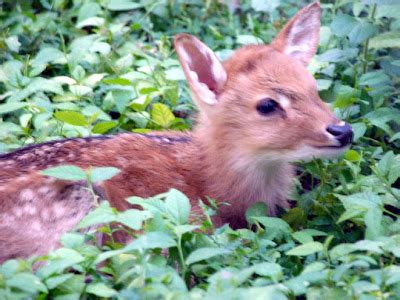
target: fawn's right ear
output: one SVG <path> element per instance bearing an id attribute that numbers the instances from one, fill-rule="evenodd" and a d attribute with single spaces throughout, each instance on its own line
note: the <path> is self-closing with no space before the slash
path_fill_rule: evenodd
<path id="1" fill-rule="evenodd" d="M 195 37 L 187 34 L 180 34 L 175 37 L 174 43 L 180 63 L 183 69 L 194 99 L 201 110 L 207 112 L 211 106 L 218 103 L 218 97 L 227 79 L 227 75 L 225 70 L 221 63 L 217 58 L 213 51 Z"/>

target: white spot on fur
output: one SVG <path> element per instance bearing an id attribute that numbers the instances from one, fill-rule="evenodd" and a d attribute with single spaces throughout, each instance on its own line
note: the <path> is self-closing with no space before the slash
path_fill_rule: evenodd
<path id="1" fill-rule="evenodd" d="M 31 224 L 30 226 L 32 230 L 37 231 L 42 231 L 42 223 L 40 221 L 36 220 L 34 220 Z"/>
<path id="2" fill-rule="evenodd" d="M 49 208 L 46 208 L 40 212 L 40 217 L 41 215 L 42 220 L 46 221 L 50 219 L 51 217 L 51 213 Z"/>
<path id="3" fill-rule="evenodd" d="M 72 159 L 76 157 L 77 156 L 73 153 L 69 153 L 67 157 L 69 158 L 67 159 Z"/>
<path id="4" fill-rule="evenodd" d="M 48 184 L 52 184 L 56 182 L 58 180 L 52 177 L 48 177 L 46 176 L 43 180 L 44 182 Z"/>
<path id="5" fill-rule="evenodd" d="M 23 201 L 30 201 L 34 200 L 37 195 L 35 191 L 31 189 L 23 189 L 20 193 L 19 198 Z"/>
<path id="6" fill-rule="evenodd" d="M 23 215 L 23 211 L 19 208 L 21 207 L 16 207 L 15 209 L 14 207 L 12 211 L 14 215 L 18 218 L 19 218 Z"/>
<path id="7" fill-rule="evenodd" d="M 35 215 L 37 212 L 37 210 L 34 204 L 32 205 L 26 205 L 21 207 L 21 209 L 24 214 L 31 215 Z"/>
<path id="8" fill-rule="evenodd" d="M 30 179 L 26 176 L 21 176 L 17 177 L 14 181 L 18 183 L 22 183 L 27 181 Z"/>
<path id="9" fill-rule="evenodd" d="M 130 162 L 129 161 L 129 160 L 123 157 L 117 157 L 117 163 L 121 165 L 125 165 Z"/>
<path id="10" fill-rule="evenodd" d="M 48 195 L 51 191 L 51 189 L 46 186 L 43 186 L 38 189 L 38 193 L 45 195 Z"/>
<path id="11" fill-rule="evenodd" d="M 56 202 L 52 204 L 52 213 L 56 219 L 58 219 L 65 215 L 66 211 L 66 207 L 60 202 Z"/>
<path id="12" fill-rule="evenodd" d="M 28 160 L 31 156 L 31 153 L 26 153 L 28 154 L 25 154 L 18 156 L 18 159 L 24 160 Z"/>
<path id="13" fill-rule="evenodd" d="M 0 214 L 0 224 L 11 224 L 15 222 L 15 216 L 12 214 L 2 213 L 4 214 Z"/>

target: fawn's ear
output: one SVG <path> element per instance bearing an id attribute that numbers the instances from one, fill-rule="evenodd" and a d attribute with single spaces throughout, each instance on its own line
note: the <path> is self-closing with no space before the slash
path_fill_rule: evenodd
<path id="1" fill-rule="evenodd" d="M 213 51 L 196 38 L 187 34 L 180 34 L 175 37 L 174 43 L 180 63 L 183 69 L 191 90 L 193 97 L 200 109 L 205 110 L 218 102 L 218 97 L 222 90 L 227 78 L 226 72 L 220 61 L 217 58 Z"/>
<path id="2" fill-rule="evenodd" d="M 320 23 L 320 17 L 321 11 L 319 2 L 314 2 L 301 10 L 292 18 L 280 32 L 270 45 L 289 56 L 299 60 L 306 66 L 308 65 L 317 50 L 319 41 Z"/>

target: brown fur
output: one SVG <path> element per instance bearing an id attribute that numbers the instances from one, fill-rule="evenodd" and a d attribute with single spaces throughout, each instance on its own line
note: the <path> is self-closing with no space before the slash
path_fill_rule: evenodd
<path id="1" fill-rule="evenodd" d="M 293 176 L 293 170 L 289 162 L 301 158 L 309 158 L 340 151 L 329 149 L 338 143 L 326 133 L 327 125 L 339 123 L 318 95 L 315 81 L 305 67 L 315 52 L 318 35 L 318 28 L 309 33 L 300 30 L 300 36 L 291 37 L 290 33 L 302 28 L 305 18 L 315 23 L 319 16 L 319 5 L 314 3 L 301 11 L 284 29 L 271 46 L 261 45 L 247 46 L 239 50 L 222 67 L 208 48 L 195 38 L 184 34 L 177 37 L 175 42 L 178 54 L 200 111 L 199 122 L 192 133 L 156 133 L 145 135 L 124 133 L 112 136 L 63 140 L 30 147 L 0 156 L 0 261 L 15 257 L 43 254 L 57 247 L 60 235 L 73 228 L 92 207 L 92 198 L 83 183 L 58 180 L 40 175 L 40 170 L 63 164 L 73 164 L 83 168 L 102 166 L 114 166 L 122 171 L 110 180 L 99 184 L 95 187 L 99 197 L 108 199 L 113 207 L 123 211 L 130 206 L 124 199 L 133 195 L 149 197 L 175 187 L 190 197 L 194 211 L 198 209 L 198 199 L 208 197 L 232 204 L 223 207 L 214 220 L 218 226 L 227 222 L 233 227 L 243 227 L 246 223 L 244 217 L 245 210 L 256 201 L 267 202 L 271 216 L 275 215 L 278 206 L 287 207 L 286 199 Z M 257 103 L 264 98 L 276 99 L 283 108 L 269 116 L 260 115 L 256 109 Z M 303 42 L 310 38 L 310 45 L 305 54 L 289 47 L 287 40 Z M 211 97 L 208 103 L 203 96 Z M 190 76 L 194 71 L 198 77 Z"/>

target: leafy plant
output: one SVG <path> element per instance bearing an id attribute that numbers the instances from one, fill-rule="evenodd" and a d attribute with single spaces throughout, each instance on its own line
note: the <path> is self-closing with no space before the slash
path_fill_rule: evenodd
<path id="1" fill-rule="evenodd" d="M 251 207 L 246 215 L 250 228 L 233 230 L 227 226 L 215 229 L 210 218 L 217 208 L 201 204 L 202 216 L 192 215 L 187 197 L 176 190 L 148 199 L 130 198 L 129 202 L 144 208 L 118 212 L 104 201 L 77 226 L 78 231 L 66 234 L 61 240 L 63 247 L 44 257 L 9 261 L 0 266 L 0 299 L 37 298 L 110 298 L 239 299 L 251 297 L 263 299 L 398 299 L 400 294 L 400 152 L 399 78 L 400 74 L 400 4 L 392 0 L 322 1 L 323 13 L 319 51 L 309 68 L 317 80 L 321 98 L 326 100 L 338 116 L 352 124 L 355 136 L 354 146 L 340 160 L 299 163 L 297 190 L 292 194 L 293 207 L 278 218 L 267 217 L 262 203 Z M 248 43 L 270 42 L 291 15 L 305 5 L 294 0 L 242 1 L 239 15 L 217 1 L 83 0 L 25 1 L 3 1 L 0 18 L 0 151 L 8 151 L 24 145 L 64 137 L 77 137 L 128 131 L 141 132 L 166 129 L 183 130 L 190 128 L 193 107 L 184 79 L 170 41 L 175 33 L 186 32 L 196 35 L 225 59 L 237 48 Z M 46 170 L 44 174 L 70 180 L 86 180 L 88 184 L 109 179 L 118 170 L 82 170 L 70 165 Z M 119 244 L 110 234 L 121 229 L 133 238 L 128 244 Z M 108 241 L 100 247 L 95 241 L 101 233 Z"/>

